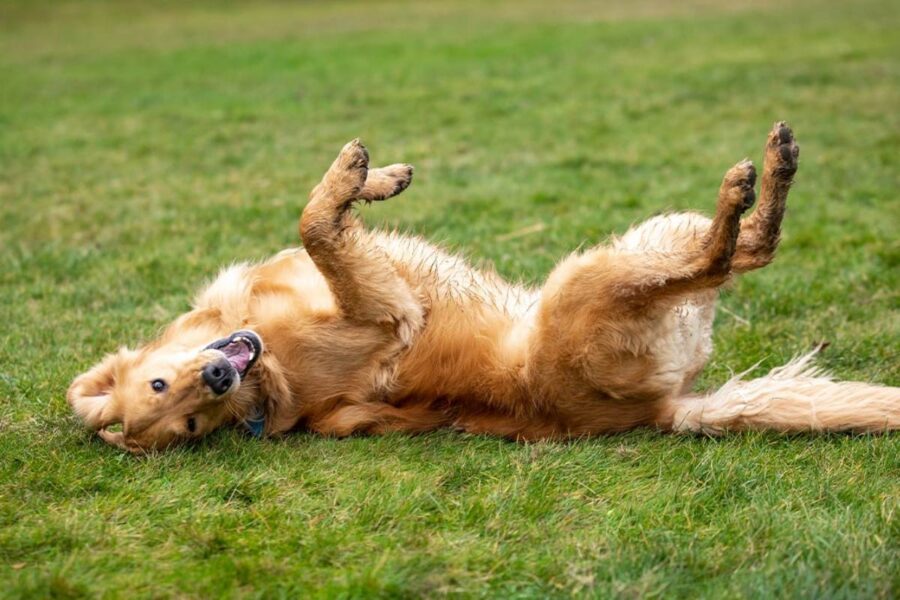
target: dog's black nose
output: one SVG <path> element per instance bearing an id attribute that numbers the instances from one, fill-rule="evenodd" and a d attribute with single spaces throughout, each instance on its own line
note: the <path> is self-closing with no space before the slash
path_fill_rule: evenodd
<path id="1" fill-rule="evenodd" d="M 222 358 L 206 365 L 202 371 L 202 377 L 205 382 L 215 394 L 220 395 L 226 392 L 232 385 L 235 380 L 237 375 L 234 369 L 227 359 Z"/>

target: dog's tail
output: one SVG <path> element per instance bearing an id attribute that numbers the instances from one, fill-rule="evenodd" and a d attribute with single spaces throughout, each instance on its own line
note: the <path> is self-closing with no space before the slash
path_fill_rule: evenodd
<path id="1" fill-rule="evenodd" d="M 765 377 L 743 381 L 746 372 L 734 377 L 718 390 L 705 395 L 691 395 L 670 399 L 665 406 L 660 425 L 675 432 L 694 432 L 716 435 L 729 431 L 754 430 L 773 430 L 783 432 L 828 431 L 881 432 L 900 429 L 900 388 L 875 385 L 861 382 L 836 382 L 824 371 L 814 365 L 813 360 L 820 348 L 813 351 L 769 372 Z"/>

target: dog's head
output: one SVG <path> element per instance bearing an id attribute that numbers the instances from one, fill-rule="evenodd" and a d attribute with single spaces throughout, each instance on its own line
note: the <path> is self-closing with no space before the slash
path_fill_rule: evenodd
<path id="1" fill-rule="evenodd" d="M 240 415 L 241 402 L 249 401 L 247 391 L 242 392 L 247 376 L 264 351 L 260 335 L 248 330 L 242 330 L 207 344 L 191 348 L 175 342 L 158 342 L 137 350 L 121 349 L 75 379 L 68 390 L 67 398 L 75 413 L 107 442 L 135 453 L 164 449 L 174 444 L 202 436 Z M 113 432 L 112 427 L 120 424 L 121 430 Z"/>

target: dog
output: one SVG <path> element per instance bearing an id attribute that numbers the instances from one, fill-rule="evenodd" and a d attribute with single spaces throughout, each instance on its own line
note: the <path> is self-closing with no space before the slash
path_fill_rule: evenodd
<path id="1" fill-rule="evenodd" d="M 605 245 L 572 254 L 555 267 L 540 290 L 514 285 L 418 238 L 363 229 L 351 209 L 356 202 L 384 201 L 402 192 L 411 183 L 413 168 L 405 163 L 370 169 L 368 151 L 357 139 L 347 144 L 311 193 L 298 225 L 304 248 L 285 250 L 264 262 L 228 267 L 198 295 L 191 311 L 177 318 L 158 339 L 137 350 L 121 349 L 72 381 L 66 399 L 79 418 L 108 443 L 135 453 L 160 450 L 234 424 L 260 437 L 301 429 L 329 436 L 431 431 L 443 427 L 519 440 L 566 439 L 650 427 L 665 431 L 714 434 L 741 430 L 882 432 L 900 428 L 900 389 L 857 382 L 836 382 L 813 365 L 814 351 L 751 381 L 735 377 L 712 394 L 692 394 L 691 386 L 712 353 L 711 333 L 718 289 L 735 276 L 770 264 L 778 246 L 787 197 L 798 165 L 799 148 L 788 125 L 779 121 L 768 135 L 758 203 L 751 214 L 741 217 L 754 204 L 756 171 L 750 161 L 741 161 L 725 173 L 712 219 L 690 212 L 653 217 Z"/>

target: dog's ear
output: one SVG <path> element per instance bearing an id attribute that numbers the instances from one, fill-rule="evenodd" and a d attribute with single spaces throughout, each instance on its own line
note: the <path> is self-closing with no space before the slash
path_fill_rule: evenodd
<path id="1" fill-rule="evenodd" d="M 147 454 L 147 451 L 136 445 L 128 443 L 123 432 L 121 431 L 112 432 L 105 429 L 100 429 L 97 433 L 103 440 L 109 444 L 137 455 Z"/>
<path id="2" fill-rule="evenodd" d="M 94 430 L 98 430 L 115 423 L 121 422 L 122 416 L 112 397 L 112 391 L 116 382 L 116 375 L 120 361 L 130 352 L 123 348 L 117 353 L 107 355 L 103 360 L 88 371 L 75 378 L 67 392 L 67 399 L 74 412 L 82 419 L 86 426 Z"/>

